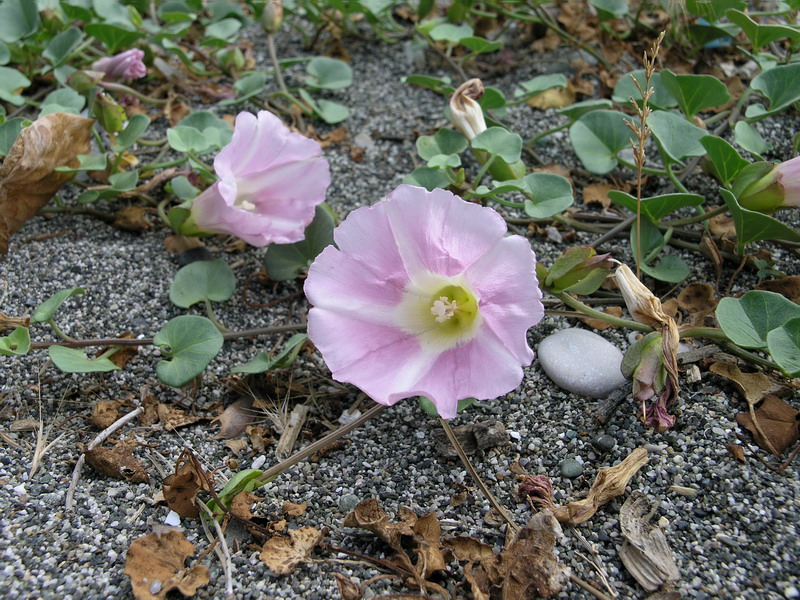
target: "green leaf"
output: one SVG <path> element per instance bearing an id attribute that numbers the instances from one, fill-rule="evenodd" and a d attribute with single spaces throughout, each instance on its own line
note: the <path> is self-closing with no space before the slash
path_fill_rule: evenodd
<path id="1" fill-rule="evenodd" d="M 761 155 L 765 152 L 771 149 L 771 146 L 751 124 L 744 121 L 738 121 L 735 126 L 734 131 L 734 139 L 735 143 L 761 160 Z"/>
<path id="2" fill-rule="evenodd" d="M 459 154 L 468 148 L 468 141 L 462 134 L 454 130 L 448 129 L 441 129 L 433 136 L 421 136 L 417 139 L 416 144 L 417 151 L 421 158 L 427 161 L 437 155 L 443 155 Z"/>
<path id="3" fill-rule="evenodd" d="M 730 182 L 749 162 L 740 156 L 734 147 L 724 139 L 711 135 L 702 137 L 700 141 L 704 148 L 706 149 L 713 173 L 722 184 L 727 186 Z"/>
<path id="4" fill-rule="evenodd" d="M 38 9 L 35 2 L 28 0 L 4 0 L 0 5 L 0 41 L 13 44 L 33 33 L 36 32 L 40 24 Z"/>
<path id="5" fill-rule="evenodd" d="M 676 283 L 684 280 L 691 273 L 688 265 L 678 256 L 670 254 L 664 254 L 657 262 L 653 262 L 667 243 L 667 234 L 660 231 L 657 226 L 647 220 L 642 220 L 639 228 L 641 232 L 641 258 L 638 254 L 639 246 L 637 239 L 637 227 L 631 227 L 630 238 L 630 243 L 637 263 L 645 273 L 661 281 Z"/>
<path id="6" fill-rule="evenodd" d="M 612 99 L 619 104 L 626 107 L 630 107 L 632 98 L 640 107 L 642 102 L 642 96 L 635 84 L 633 80 L 635 78 L 644 90 L 646 78 L 644 70 L 640 69 L 632 72 L 621 77 L 616 84 L 612 93 Z M 677 105 L 677 101 L 662 83 L 660 72 L 655 72 L 651 78 L 650 85 L 654 91 L 649 103 L 652 108 L 659 109 L 665 109 L 673 107 Z"/>
<path id="7" fill-rule="evenodd" d="M 483 38 L 473 36 L 471 37 L 464 37 L 459 40 L 460 44 L 472 51 L 475 54 L 491 53 L 500 49 L 504 45 L 499 41 L 492 42 Z"/>
<path id="8" fill-rule="evenodd" d="M 80 44 L 83 38 L 83 34 L 78 28 L 73 26 L 55 36 L 48 44 L 44 51 L 42 52 L 42 56 L 52 64 L 56 66 L 65 61 Z"/>
<path id="9" fill-rule="evenodd" d="M 195 128 L 178 125 L 167 130 L 167 139 L 171 148 L 179 152 L 187 152 L 202 153 L 211 149 L 213 145 L 213 141 Z"/>
<path id="10" fill-rule="evenodd" d="M 463 38 L 468 38 L 473 36 L 473 29 L 469 24 L 456 25 L 449 23 L 442 23 L 437 25 L 429 32 L 429 36 L 435 41 L 441 41 L 455 44 L 460 42 Z"/>
<path id="11" fill-rule="evenodd" d="M 643 272 L 658 280 L 670 283 L 678 283 L 686 279 L 690 274 L 690 269 L 684 260 L 677 256 L 672 254 L 665 254 L 657 263 L 652 265 L 642 264 L 640 266 Z"/>
<path id="12" fill-rule="evenodd" d="M 232 43 L 243 24 L 237 19 L 233 18 L 225 18 L 206 27 L 204 45 L 219 45 L 221 41 L 223 46 Z"/>
<path id="13" fill-rule="evenodd" d="M 674 193 L 643 198 L 641 202 L 641 213 L 653 223 L 657 224 L 667 214 L 688 206 L 700 206 L 705 200 L 704 196 L 687 193 Z M 624 192 L 614 190 L 608 192 L 608 198 L 635 213 L 637 209 L 637 198 Z"/>
<path id="14" fill-rule="evenodd" d="M 116 143 L 111 145 L 114 152 L 121 152 L 133 146 L 146 130 L 150 124 L 150 120 L 147 116 L 140 114 L 136 114 L 130 118 L 124 130 L 117 136 Z"/>
<path id="15" fill-rule="evenodd" d="M 60 306 L 69 298 L 73 296 L 85 293 L 85 289 L 78 287 L 58 291 L 47 300 L 38 306 L 34 311 L 31 317 L 32 322 L 47 322 L 51 320 Z"/>
<path id="16" fill-rule="evenodd" d="M 722 105 L 730 101 L 730 95 L 724 83 L 711 75 L 677 75 L 669 70 L 660 71 L 662 83 L 667 90 L 677 101 L 680 108 L 686 116 L 690 118 L 705 109 Z"/>
<path id="17" fill-rule="evenodd" d="M 254 359 L 244 365 L 234 367 L 231 369 L 232 373 L 260 373 L 275 369 L 288 368 L 294 363 L 304 343 L 308 338 L 307 334 L 303 333 L 297 333 L 287 340 L 280 352 L 271 358 L 264 352 L 259 353 Z"/>
<path id="18" fill-rule="evenodd" d="M 686 156 L 702 156 L 707 152 L 699 140 L 707 135 L 707 131 L 690 123 L 674 112 L 660 111 L 654 111 L 648 120 L 652 133 L 664 153 L 674 162 L 678 162 Z"/>
<path id="19" fill-rule="evenodd" d="M 15 117 L 0 124 L 0 156 L 6 156 L 14 142 L 19 135 L 20 131 L 31 123 L 30 121 L 22 117 Z"/>
<path id="20" fill-rule="evenodd" d="M 317 101 L 317 114 L 322 120 L 329 124 L 335 124 L 343 121 L 349 118 L 350 114 L 349 109 L 345 106 L 339 103 L 323 99 Z"/>
<path id="21" fill-rule="evenodd" d="M 520 83 L 522 90 L 515 91 L 515 96 L 519 98 L 528 98 L 542 93 L 548 90 L 556 88 L 562 88 L 566 87 L 568 83 L 566 78 L 563 74 L 557 73 L 555 74 L 541 75 L 524 82 Z"/>
<path id="22" fill-rule="evenodd" d="M 769 100 L 771 113 L 779 112 L 800 100 L 800 63 L 776 66 L 757 75 L 751 82 L 750 87 L 759 92 Z"/>
<path id="23" fill-rule="evenodd" d="M 109 177 L 109 185 L 114 192 L 124 192 L 132 190 L 136 185 L 138 181 L 138 173 L 137 169 L 132 171 L 127 171 L 114 174 Z"/>
<path id="24" fill-rule="evenodd" d="M 314 219 L 305 230 L 305 236 L 303 240 L 292 244 L 278 245 L 271 245 L 266 252 L 264 259 L 264 264 L 270 276 L 275 280 L 282 281 L 294 279 L 313 262 L 316 257 L 328 246 L 334 243 L 333 239 L 334 219 L 329 208 L 321 205 L 316 207 Z"/>
<path id="25" fill-rule="evenodd" d="M 132 46 L 137 41 L 143 37 L 143 34 L 134 31 L 130 31 L 114 25 L 103 23 L 94 23 L 86 26 L 85 31 L 94 38 L 105 44 L 110 54 L 115 54 L 118 50 Z"/>
<path id="26" fill-rule="evenodd" d="M 610 100 L 604 99 L 598 99 L 596 100 L 590 100 L 579 102 L 557 110 L 556 112 L 566 117 L 572 122 L 576 121 L 585 114 L 597 110 L 609 109 L 612 108 L 613 104 Z"/>
<path id="27" fill-rule="evenodd" d="M 216 499 L 212 499 L 207 502 L 209 510 L 220 519 L 229 506 L 234 497 L 241 492 L 250 492 L 262 486 L 265 482 L 260 482 L 259 478 L 264 472 L 258 469 L 246 469 L 236 473 L 224 487 L 216 496 L 222 506 L 221 508 Z"/>
<path id="28" fill-rule="evenodd" d="M 179 176 L 171 180 L 169 184 L 173 194 L 174 194 L 182 201 L 192 200 L 198 196 L 200 192 L 199 188 L 194 187 L 185 176 Z"/>
<path id="29" fill-rule="evenodd" d="M 206 301 L 223 302 L 231 298 L 235 291 L 236 281 L 233 272 L 223 259 L 219 259 L 211 261 L 195 261 L 181 268 L 176 274 L 169 291 L 170 300 L 178 307 L 187 308 L 197 303 Z"/>
<path id="30" fill-rule="evenodd" d="M 349 87 L 352 83 L 353 79 L 351 67 L 346 63 L 340 60 L 334 59 L 328 57 L 320 56 L 313 59 L 307 64 L 306 69 L 309 76 L 305 80 L 307 85 L 314 88 L 334 90 Z"/>
<path id="31" fill-rule="evenodd" d="M 87 155 L 79 154 L 77 156 L 79 163 L 77 167 L 60 166 L 55 169 L 56 172 L 68 172 L 66 173 L 82 171 L 103 171 L 107 166 L 107 158 L 105 154 Z"/>
<path id="32" fill-rule="evenodd" d="M 0 337 L 0 355 L 13 356 L 19 356 L 27 354 L 30 348 L 30 336 L 28 328 L 19 326 L 7 336 Z"/>
<path id="33" fill-rule="evenodd" d="M 192 315 L 183 315 L 170 320 L 154 337 L 153 342 L 169 360 L 161 360 L 156 367 L 157 375 L 162 382 L 173 387 L 181 387 L 203 372 L 206 367 L 217 354 L 222 347 L 224 340 L 222 335 L 212 322 L 206 318 Z"/>
<path id="34" fill-rule="evenodd" d="M 418 396 L 417 400 L 420 407 L 427 415 L 436 418 L 440 416 L 435 405 L 431 400 L 424 396 Z M 457 406 L 457 413 L 460 413 L 474 404 L 478 400 L 475 398 L 467 398 L 458 401 Z"/>
<path id="35" fill-rule="evenodd" d="M 800 242 L 800 233 L 771 217 L 767 215 L 741 207 L 733 193 L 723 187 L 720 191 L 732 216 L 737 232 L 737 254 L 742 255 L 746 245 L 755 241 L 768 240 L 785 240 L 795 242 Z"/>
<path id="36" fill-rule="evenodd" d="M 577 155 L 588 171 L 601 175 L 609 172 L 618 165 L 617 154 L 622 150 L 631 147 L 631 141 L 632 133 L 625 123 L 631 119 L 619 111 L 595 110 L 584 115 L 571 126 L 569 130 L 570 141 Z"/>
<path id="37" fill-rule="evenodd" d="M 522 139 L 518 134 L 513 133 L 502 127 L 490 127 L 473 138 L 471 142 L 472 148 L 479 151 L 484 151 L 499 157 L 509 164 L 512 164 L 520 160 L 522 147 Z"/>
<path id="38" fill-rule="evenodd" d="M 9 67 L 0 67 L 0 99 L 4 100 L 16 106 L 20 106 L 24 103 L 24 99 L 20 94 L 21 90 L 28 87 L 32 82 L 17 70 Z"/>
<path id="39" fill-rule="evenodd" d="M 0 65 L 5 65 L 9 63 L 11 59 L 11 53 L 8 47 L 4 42 L 0 42 Z"/>
<path id="40" fill-rule="evenodd" d="M 685 5 L 688 12 L 696 16 L 702 17 L 711 22 L 717 21 L 724 17 L 728 9 L 733 9 L 744 10 L 746 7 L 746 0 L 686 0 Z"/>
<path id="41" fill-rule="evenodd" d="M 167 130 L 167 138 L 172 148 L 180 152 L 186 152 L 191 151 L 200 153 L 220 149 L 229 142 L 232 136 L 232 129 L 230 124 L 208 111 L 196 111 L 180 121 L 176 127 Z"/>
<path id="42" fill-rule="evenodd" d="M 753 51 L 758 52 L 761 48 L 781 39 L 787 38 L 794 42 L 800 39 L 800 32 L 795 28 L 787 26 L 771 24 L 761 24 L 757 23 L 746 14 L 739 10 L 731 9 L 726 12 L 728 19 L 739 26 L 750 41 L 752 45 Z"/>
<path id="43" fill-rule="evenodd" d="M 449 168 L 454 169 L 460 167 L 462 163 L 460 157 L 456 154 L 444 155 L 446 154 L 441 154 L 432 156 L 427 162 L 427 166 L 439 169 Z"/>
<path id="44" fill-rule="evenodd" d="M 544 173 L 531 173 L 521 180 L 527 189 L 524 207 L 526 214 L 533 218 L 547 218 L 564 211 L 573 204 L 573 192 L 571 183 L 565 178 L 559 175 Z"/>
<path id="45" fill-rule="evenodd" d="M 265 72 L 256 72 L 247 75 L 241 78 L 233 85 L 237 93 L 237 97 L 235 98 L 224 100 L 219 103 L 220 106 L 225 106 L 242 102 L 261 93 L 264 90 L 268 77 Z"/>
<path id="46" fill-rule="evenodd" d="M 86 98 L 71 88 L 66 87 L 55 90 L 47 95 L 43 102 L 39 116 L 59 112 L 68 113 L 77 115 L 81 113 L 86 103 Z"/>
<path id="47" fill-rule="evenodd" d="M 402 183 L 422 187 L 430 191 L 439 188 L 446 188 L 450 185 L 450 181 L 442 170 L 425 166 L 417 168 L 403 178 Z"/>
<path id="48" fill-rule="evenodd" d="M 744 348 L 766 349 L 768 345 L 767 337 L 770 332 L 800 317 L 800 307 L 780 294 L 768 291 L 752 290 L 738 298 L 728 297 L 721 299 L 716 309 L 716 317 L 720 327 L 728 338 L 736 344 Z"/>
<path id="49" fill-rule="evenodd" d="M 92 359 L 88 358 L 84 352 L 77 348 L 72 348 L 56 345 L 48 347 L 48 354 L 54 365 L 63 372 L 72 373 L 108 372 L 121 369 L 108 358 L 100 358 Z"/>
<path id="50" fill-rule="evenodd" d="M 686 30 L 688 38 L 700 46 L 704 46 L 716 40 L 724 38 L 731 38 L 738 34 L 739 28 L 733 24 L 725 23 L 717 25 L 695 24 L 690 24 Z"/>
<path id="51" fill-rule="evenodd" d="M 508 102 L 502 92 L 496 88 L 488 86 L 484 88 L 484 93 L 478 101 L 478 103 L 484 111 L 500 109 L 506 106 Z"/>
<path id="52" fill-rule="evenodd" d="M 767 346 L 770 354 L 775 362 L 788 377 L 800 377 L 800 316 L 785 322 L 782 326 L 773 329 L 767 333 Z"/>
<path id="53" fill-rule="evenodd" d="M 600 14 L 601 20 L 606 20 L 623 17 L 628 14 L 628 0 L 590 0 L 590 4 L 596 8 Z"/>
<path id="54" fill-rule="evenodd" d="M 452 85 L 452 80 L 448 77 L 438 78 L 424 75 L 414 74 L 402 79 L 406 83 L 428 89 L 445 96 L 449 96 L 456 90 Z"/>

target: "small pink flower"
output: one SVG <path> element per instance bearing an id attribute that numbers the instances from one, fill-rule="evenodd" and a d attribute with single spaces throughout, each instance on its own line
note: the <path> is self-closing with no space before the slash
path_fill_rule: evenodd
<path id="1" fill-rule="evenodd" d="M 800 156 L 777 165 L 776 170 L 780 174 L 779 182 L 783 188 L 784 196 L 782 207 L 800 207 Z"/>
<path id="2" fill-rule="evenodd" d="M 337 380 L 354 384 L 380 404 L 391 405 L 404 398 L 421 395 L 430 398 L 443 418 L 455 417 L 458 400 L 474 397 L 483 400 L 495 398 L 517 388 L 534 355 L 527 343 L 526 332 L 545 314 L 535 273 L 535 257 L 526 238 L 506 235 L 506 224 L 495 210 L 471 204 L 442 189 L 431 191 L 402 184 L 383 202 L 353 211 L 333 233 L 337 247 L 328 246 L 311 266 L 304 290 L 313 306 L 308 315 L 308 333 Z"/>
<path id="3" fill-rule="evenodd" d="M 111 57 L 105 57 L 96 61 L 92 65 L 92 70 L 104 73 L 104 79 L 109 80 L 122 80 L 131 81 L 143 77 L 148 73 L 143 62 L 144 53 L 141 49 L 130 49 Z"/>
<path id="4" fill-rule="evenodd" d="M 244 112 L 237 115 L 232 141 L 221 150 L 214 160 L 214 168 L 220 179 L 193 201 L 190 219 L 198 228 L 208 232 L 232 234 L 255 246 L 264 246 L 272 243 L 285 244 L 303 240 L 305 227 L 313 220 L 316 205 L 324 201 L 330 178 L 328 162 L 321 155 L 321 147 L 317 142 L 289 130 L 279 118 L 267 111 L 260 111 L 257 116 Z"/>

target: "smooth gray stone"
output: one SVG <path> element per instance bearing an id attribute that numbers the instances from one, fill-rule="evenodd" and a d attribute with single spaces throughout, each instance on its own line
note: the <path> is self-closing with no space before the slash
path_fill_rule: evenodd
<path id="1" fill-rule="evenodd" d="M 572 328 L 559 331 L 542 340 L 538 348 L 538 357 L 543 369 L 553 382 L 563 389 L 577 394 L 598 398 L 603 398 L 626 382 L 620 370 L 623 355 L 621 351 L 601 336 L 583 329 Z"/>
<path id="2" fill-rule="evenodd" d="M 569 458 L 562 461 L 560 465 L 560 471 L 562 476 L 568 478 L 575 478 L 581 475 L 583 471 L 583 465 L 576 460 L 571 458 Z"/>
<path id="3" fill-rule="evenodd" d="M 616 444 L 616 440 L 611 436 L 607 434 L 603 434 L 594 439 L 592 443 L 597 450 L 604 452 L 609 452 L 614 448 Z"/>

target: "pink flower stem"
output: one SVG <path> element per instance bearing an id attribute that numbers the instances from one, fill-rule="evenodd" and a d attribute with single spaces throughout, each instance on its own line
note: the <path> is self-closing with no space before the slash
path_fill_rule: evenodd
<path id="1" fill-rule="evenodd" d="M 519 527 L 505 508 L 499 502 L 486 485 L 469 459 L 448 422 L 440 417 L 439 421 L 447 436 L 451 444 L 472 478 L 476 483 L 484 496 L 495 510 L 499 513 L 506 522 L 511 530 L 515 533 L 519 530 Z"/>

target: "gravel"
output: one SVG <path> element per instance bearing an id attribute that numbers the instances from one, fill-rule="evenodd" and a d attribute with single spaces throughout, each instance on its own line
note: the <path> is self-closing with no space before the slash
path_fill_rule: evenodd
<path id="1" fill-rule="evenodd" d="M 800 490 L 795 470 L 779 476 L 754 459 L 738 465 L 725 448 L 742 434 L 734 415 L 745 407 L 731 386 L 707 372 L 699 382 L 684 385 L 678 426 L 662 434 L 643 429 L 628 402 L 602 427 L 591 418 L 594 402 L 555 387 L 534 361 L 519 389 L 493 402 L 476 404 L 452 424 L 497 418 L 515 434 L 508 445 L 474 454 L 475 467 L 520 524 L 531 518 L 531 507 L 515 498 L 514 464 L 552 479 L 556 504 L 583 498 L 599 469 L 620 462 L 634 448 L 646 446 L 652 453 L 629 487 L 661 501 L 654 522 L 661 520 L 683 576 L 676 586 L 686 598 L 776 599 L 798 597 L 800 550 L 797 518 Z M 6 598 L 77 600 L 131 597 L 131 587 L 123 571 L 128 545 L 166 519 L 168 508 L 150 502 L 162 487 L 158 466 L 168 472 L 185 446 L 223 481 L 234 474 L 231 450 L 211 437 L 218 428 L 205 422 L 170 432 L 157 427 L 129 426 L 122 430 L 142 443 L 136 454 L 148 464 L 150 481 L 138 485 L 110 479 L 84 468 L 73 513 L 64 511 L 65 494 L 79 449 L 96 435 L 86 420 L 95 401 L 137 398 L 142 385 L 149 385 L 159 401 L 203 408 L 237 397 L 227 383 L 231 369 L 280 341 L 277 336 L 227 343 L 196 390 L 184 393 L 158 384 L 153 371 L 158 352 L 145 346 L 124 370 L 102 375 L 60 374 L 39 350 L 22 359 L 0 357 L 1 428 L 5 432 L 0 449 L 0 567 Z M 344 515 L 359 500 L 377 496 L 392 516 L 404 505 L 420 513 L 436 511 L 449 535 L 471 535 L 498 547 L 504 538 L 461 464 L 435 455 L 432 432 L 439 426 L 412 401 L 403 401 L 353 433 L 348 444 L 315 462 L 298 464 L 262 490 L 264 514 L 280 515 L 282 501 L 309 504 L 303 516 L 290 518 L 290 526 L 326 527 L 332 544 L 371 556 L 388 556 L 388 549 L 370 535 L 341 527 Z M 88 291 L 67 301 L 57 316 L 67 334 L 77 338 L 105 337 L 129 331 L 135 336 L 152 336 L 168 319 L 183 313 L 168 301 L 168 287 L 179 266 L 162 245 L 168 231 L 160 225 L 140 235 L 119 231 L 89 217 L 62 215 L 32 219 L 12 240 L 9 255 L 0 264 L 0 311 L 15 316 L 26 314 L 57 290 L 80 285 Z M 362 162 L 353 162 L 345 145 L 326 149 L 333 173 L 329 201 L 338 215 L 381 199 L 414 167 L 413 132 L 430 133 L 444 123 L 444 99 L 399 81 L 415 71 L 403 46 L 348 44 L 355 75 L 354 87 L 330 95 L 353 109 L 347 128 L 367 148 Z M 335 572 L 363 583 L 379 571 L 334 553 L 318 553 L 289 577 L 272 575 L 246 540 L 232 549 L 237 598 L 338 598 Z M 647 595 L 625 571 L 617 555 L 622 542 L 617 515 L 624 497 L 610 502 L 582 527 L 567 531 L 558 554 L 582 579 L 600 580 L 583 556 L 589 554 L 577 535 L 586 539 L 620 598 L 643 598 Z M 302 321 L 307 306 L 301 298 L 282 302 L 267 309 L 252 309 L 239 294 L 217 308 L 218 316 L 232 330 Z M 310 423 L 332 422 L 358 397 L 357 389 L 328 401 L 321 395 L 335 390 L 319 357 L 303 357 L 291 374 L 296 381 L 320 384 Z M 224 254 L 225 239 L 213 238 L 206 243 L 212 255 L 226 258 L 241 284 L 259 270 L 263 250 Z M 557 113 L 517 107 L 504 117 L 525 138 L 562 122 Z M 568 66 L 571 54 L 562 52 L 551 61 L 536 59 L 490 82 L 510 96 L 516 83 L 548 70 L 549 63 Z M 9 431 L 14 421 L 39 417 L 41 411 L 49 448 L 31 477 L 36 433 Z M 545 162 L 577 166 L 564 131 L 536 147 Z M 211 584 L 196 593 L 199 599 L 224 597 L 222 568 L 213 553 L 205 561 L 211 569 Z M 528 334 L 534 349 L 547 334 L 573 325 L 562 317 L 548 316 Z M 296 283 L 249 291 L 258 303 L 284 297 L 300 289 Z M 786 159 L 796 120 L 768 134 Z M 531 239 L 538 256 L 548 262 L 565 246 L 544 237 Z M 199 524 L 184 521 L 183 532 L 199 549 L 207 546 Z M 385 579 L 368 584 L 370 594 L 405 589 Z M 577 460 L 583 471 L 572 480 L 561 475 L 566 460 Z M 623 351 L 628 344 L 623 331 L 599 332 Z M 692 269 L 703 278 L 714 270 L 705 260 L 692 257 Z M 36 324 L 31 331 L 35 340 L 52 340 L 47 327 Z M 559 598 L 591 598 L 575 586 L 568 586 Z M 280 50 L 286 57 L 299 51 L 295 43 L 281 39 Z M 423 70 L 432 76 L 449 74 L 442 65 L 428 64 Z M 464 577 L 456 570 L 443 584 L 452 590 Z M 470 492 L 465 503 L 450 503 L 466 486 Z M 579 232 L 569 243 L 587 243 L 593 236 Z M 670 485 L 693 489 L 697 495 L 669 491 Z M 267 60 L 262 45 L 254 52 L 260 64 Z M 275 464 L 274 449 L 269 447 L 266 465 Z M 594 441 L 601 435 L 617 441 L 616 445 Z M 255 456 L 245 454 L 239 461 L 248 466 Z M 617 256 L 624 257 L 624 246 L 615 244 Z"/>

